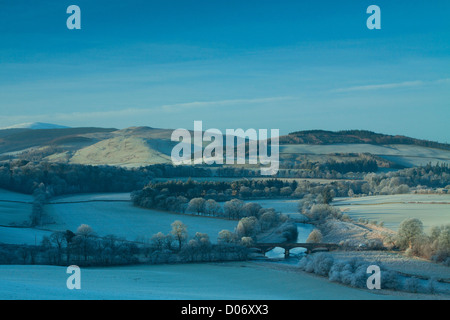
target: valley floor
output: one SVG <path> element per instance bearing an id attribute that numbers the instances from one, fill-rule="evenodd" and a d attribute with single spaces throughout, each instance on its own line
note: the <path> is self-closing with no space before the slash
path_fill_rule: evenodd
<path id="1" fill-rule="evenodd" d="M 66 289 L 66 268 L 54 266 L 19 265 L 0 265 L 0 299 L 150 299 L 155 300 L 176 299 L 199 300 L 215 299 L 260 300 L 350 299 L 449 299 L 450 296 L 410 294 L 391 291 L 374 291 L 358 289 L 331 282 L 325 278 L 302 272 L 292 263 L 261 261 L 168 265 L 147 265 L 82 269 L 82 290 L 70 290 Z M 66 196 L 53 199 L 45 208 L 53 222 L 47 226 L 48 230 L 11 227 L 12 223 L 18 225 L 29 216 L 30 197 L 0 191 L 0 199 L 16 202 L 1 202 L 0 233 L 0 242 L 35 244 L 55 230 L 75 230 L 82 223 L 90 224 L 99 235 L 115 234 L 134 241 L 138 236 L 150 236 L 160 231 L 169 232 L 171 222 L 180 219 L 187 224 L 191 235 L 197 231 L 209 233 L 213 242 L 221 229 L 233 230 L 237 222 L 222 219 L 176 214 L 133 207 L 129 199 L 129 194 L 95 194 Z M 440 196 L 402 195 L 341 199 L 333 203 L 354 218 L 377 219 L 382 217 L 387 226 L 397 226 L 404 218 L 417 213 L 404 206 L 420 206 L 420 212 L 436 213 L 436 215 L 421 215 L 429 224 L 449 221 L 448 210 L 450 195 Z M 355 257 L 382 263 L 390 269 L 408 274 L 430 278 L 450 279 L 450 269 L 430 262 L 407 258 L 401 255 L 382 252 L 371 253 L 358 251 L 332 253 L 343 259 Z M 325 240 L 335 242 L 353 237 L 357 240 L 368 238 L 386 229 L 369 224 L 347 223 L 337 223 Z M 271 207 L 298 220 L 297 201 L 271 199 L 259 201 L 263 207 Z M 307 229 L 302 236 L 306 239 L 313 226 L 307 225 Z M 436 211 L 423 210 L 422 206 L 440 209 Z M 390 213 L 392 205 L 400 206 Z"/>

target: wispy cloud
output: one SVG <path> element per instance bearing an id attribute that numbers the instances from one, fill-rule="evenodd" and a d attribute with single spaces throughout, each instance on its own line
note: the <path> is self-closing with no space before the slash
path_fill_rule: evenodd
<path id="1" fill-rule="evenodd" d="M 417 87 L 426 85 L 439 84 L 443 84 L 450 83 L 450 78 L 445 78 L 429 81 L 418 80 L 412 81 L 408 81 L 392 83 L 378 84 L 370 85 L 356 86 L 344 88 L 335 89 L 330 92 L 339 93 L 349 92 L 368 91 L 378 90 L 393 89 L 400 88 Z"/>
<path id="2" fill-rule="evenodd" d="M 176 112 L 185 110 L 190 109 L 213 107 L 230 106 L 242 104 L 251 104 L 268 103 L 284 101 L 293 99 L 293 97 L 269 97 L 265 98 L 243 99 L 216 100 L 218 101 L 201 101 L 185 103 L 174 104 L 166 105 L 162 106 L 162 109 L 169 112 Z"/>
<path id="3" fill-rule="evenodd" d="M 77 112 L 29 115 L 22 115 L 0 116 L 0 124 L 7 126 L 16 124 L 30 122 L 56 122 L 65 124 L 72 123 L 85 123 L 87 119 L 91 119 L 114 120 L 128 118 L 142 119 L 143 118 L 166 113 L 185 112 L 199 108 L 206 108 L 253 104 L 272 103 L 295 99 L 292 97 L 267 97 L 263 98 L 243 99 L 234 99 L 210 101 L 199 101 L 164 105 L 145 108 L 126 108 L 115 110 L 99 111 Z"/>
<path id="4" fill-rule="evenodd" d="M 388 89 L 402 88 L 409 87 L 414 87 L 423 85 L 424 83 L 425 82 L 419 80 L 417 81 L 408 81 L 396 83 L 379 84 L 373 85 L 356 86 L 352 87 L 335 89 L 331 91 L 333 92 L 341 93 L 344 92 L 367 91 L 375 90 Z"/>

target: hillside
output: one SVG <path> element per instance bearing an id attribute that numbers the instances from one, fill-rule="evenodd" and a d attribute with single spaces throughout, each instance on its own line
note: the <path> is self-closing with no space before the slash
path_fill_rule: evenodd
<path id="1" fill-rule="evenodd" d="M 362 130 L 350 130 L 337 132 L 321 130 L 311 130 L 294 132 L 280 137 L 280 161 L 289 167 L 299 167 L 303 163 L 307 162 L 319 164 L 324 163 L 335 163 L 371 160 L 377 162 L 378 167 L 391 168 L 400 168 L 422 166 L 431 163 L 445 163 L 450 164 L 450 144 L 417 139 L 404 136 L 393 136 Z"/>
<path id="2" fill-rule="evenodd" d="M 127 167 L 137 167 L 162 163 L 171 163 L 171 149 L 178 143 L 170 141 L 173 130 L 147 127 L 132 127 L 120 130 L 112 128 L 79 128 L 33 129 L 18 127 L 0 130 L 0 160 L 19 159 L 36 162 L 43 161 L 72 164 L 99 165 L 109 165 Z M 295 132 L 280 137 L 280 169 L 308 169 L 322 165 L 335 167 L 341 163 L 363 163 L 376 162 L 377 167 L 390 168 L 413 167 L 433 163 L 450 163 L 450 145 L 402 136 L 393 136 L 360 130 L 334 132 L 321 130 Z"/>
<path id="3" fill-rule="evenodd" d="M 98 165 L 105 164 L 105 160 L 106 158 L 109 165 L 136 167 L 144 165 L 150 165 L 160 163 L 171 163 L 170 152 L 168 155 L 160 152 L 150 144 L 143 138 L 131 136 L 118 136 L 113 138 L 101 141 L 95 144 L 79 150 L 74 154 L 70 160 L 70 163 L 79 164 L 89 164 Z M 170 142 L 166 141 L 166 143 L 160 143 L 163 147 Z"/>
<path id="4" fill-rule="evenodd" d="M 84 137 L 94 139 L 96 134 L 101 133 L 109 133 L 117 129 L 99 128 L 89 128 L 74 128 L 52 129 L 12 129 L 0 130 L 0 154 L 11 152 L 19 152 L 32 147 L 59 146 L 64 139 Z"/>
<path id="5" fill-rule="evenodd" d="M 349 130 L 333 132 L 334 131 L 316 130 L 311 130 L 307 131 L 301 131 L 290 133 L 287 135 L 280 137 L 280 144 L 310 144 L 314 145 L 337 144 L 362 144 L 385 145 L 396 144 L 411 145 L 448 150 L 450 150 L 450 144 L 449 144 L 417 139 L 399 135 L 394 136 L 390 135 L 382 134 L 364 130 Z"/>

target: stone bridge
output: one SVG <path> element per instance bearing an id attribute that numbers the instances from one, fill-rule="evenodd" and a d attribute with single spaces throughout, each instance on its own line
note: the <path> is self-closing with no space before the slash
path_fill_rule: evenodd
<path id="1" fill-rule="evenodd" d="M 296 248 L 305 248 L 307 253 L 311 253 L 317 251 L 329 251 L 336 250 L 340 247 L 338 244 L 324 243 L 256 243 L 251 247 L 259 249 L 265 256 L 265 253 L 277 247 L 283 248 L 285 251 L 285 257 L 288 257 L 291 249 Z"/>

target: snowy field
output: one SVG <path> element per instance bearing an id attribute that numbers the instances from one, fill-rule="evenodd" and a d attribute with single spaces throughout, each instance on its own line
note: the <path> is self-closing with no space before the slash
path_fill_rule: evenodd
<path id="1" fill-rule="evenodd" d="M 103 201 L 131 201 L 130 193 L 95 193 L 91 194 L 79 194 L 63 196 L 56 197 L 51 199 L 50 203 L 57 203 L 76 202 L 80 202 Z"/>
<path id="2" fill-rule="evenodd" d="M 401 156 L 423 157 L 438 158 L 445 158 L 450 159 L 450 151 L 446 150 L 410 145 L 383 145 L 361 144 L 341 144 L 319 145 L 293 144 L 291 145 L 284 145 L 280 146 L 280 153 L 291 153 L 314 154 L 346 153 L 369 153 L 378 155 Z"/>
<path id="3" fill-rule="evenodd" d="M 194 236 L 196 232 L 208 233 L 212 242 L 216 242 L 218 233 L 224 229 L 233 231 L 238 222 L 223 219 L 172 213 L 140 208 L 133 206 L 128 193 L 122 193 L 120 194 L 97 194 L 77 195 L 64 197 L 60 197 L 49 204 L 45 206 L 45 211 L 55 223 L 49 224 L 44 228 L 55 230 L 70 230 L 74 231 L 82 224 L 88 224 L 99 236 L 103 236 L 111 234 L 131 240 L 135 240 L 140 237 L 144 237 L 149 238 L 153 235 L 159 232 L 168 233 L 172 230 L 170 225 L 176 220 L 181 220 L 188 228 L 189 235 Z"/>
<path id="4" fill-rule="evenodd" d="M 355 258 L 368 262 L 382 265 L 388 269 L 406 274 L 420 277 L 442 279 L 446 280 L 448 282 L 441 285 L 450 291 L 450 268 L 441 264 L 435 263 L 415 257 L 408 257 L 397 252 L 369 251 L 335 251 L 331 253 L 335 259 L 348 260 Z"/>
<path id="5" fill-rule="evenodd" d="M 389 203 L 396 203 L 394 202 L 403 203 L 443 203 L 450 204 L 450 194 L 400 194 L 398 195 L 382 195 L 361 197 L 349 198 L 335 198 L 335 204 L 366 204 Z"/>
<path id="6" fill-rule="evenodd" d="M 13 192 L 2 189 L 0 189 L 0 201 L 12 201 L 19 202 L 32 203 L 33 201 L 33 197 L 30 195 L 29 195 L 18 193 Z"/>
<path id="7" fill-rule="evenodd" d="M 19 225 L 28 220 L 31 213 L 33 198 L 31 195 L 27 195 L 8 191 L 0 188 L 0 225 L 3 226 L 15 225 Z"/>
<path id="8" fill-rule="evenodd" d="M 391 293 L 376 294 L 372 291 L 351 288 L 332 283 L 322 278 L 296 271 L 292 267 L 275 264 L 249 262 L 235 263 L 136 266 L 101 268 L 89 268 L 81 269 L 81 290 L 70 290 L 66 288 L 67 275 L 65 267 L 45 266 L 0 266 L 0 299 L 121 299 L 180 300 L 207 300 L 211 299 L 226 300 L 296 300 L 327 299 L 367 299 L 371 300 L 404 298 L 404 296 Z"/>
<path id="9" fill-rule="evenodd" d="M 31 213 L 33 198 L 31 195 L 26 195 L 18 193 L 12 192 L 2 189 L 0 189 L 0 226 L 19 225 L 28 220 Z M 0 242 L 1 240 L 1 234 L 0 236 Z"/>
<path id="10" fill-rule="evenodd" d="M 149 238 L 158 232 L 169 233 L 171 229 L 171 224 L 176 220 L 180 220 L 188 226 L 189 235 L 194 236 L 196 232 L 207 233 L 210 237 L 211 242 L 216 242 L 218 233 L 225 229 L 233 231 L 238 222 L 217 218 L 178 214 L 134 207 L 131 202 L 129 193 L 102 194 L 85 194 L 64 196 L 52 199 L 50 204 L 45 205 L 44 209 L 47 218 L 51 223 L 42 226 L 41 230 L 30 228 L 8 228 L 8 226 L 20 225 L 29 220 L 32 205 L 24 202 L 32 201 L 31 196 L 1 191 L 0 199 L 14 199 L 21 202 L 0 202 L 0 242 L 12 244 L 39 244 L 44 235 L 50 235 L 52 231 L 76 230 L 81 224 L 89 224 L 99 236 L 103 236 L 112 234 L 133 241 L 139 238 Z"/>
<path id="11" fill-rule="evenodd" d="M 10 226 L 18 226 L 22 225 L 29 220 L 32 208 L 33 196 L 8 191 L 0 188 L 0 243 L 23 244 L 34 244 L 42 239 L 42 235 L 47 233 L 43 231 L 23 228 L 7 228 Z"/>
<path id="12" fill-rule="evenodd" d="M 148 265 L 100 268 L 82 268 L 82 289 L 73 291 L 66 288 L 67 273 L 65 268 L 53 266 L 0 266 L 0 299 L 191 299 L 195 300 L 218 299 L 260 300 L 319 299 L 381 299 L 418 298 L 418 295 L 408 295 L 385 291 L 376 293 L 372 291 L 351 288 L 330 282 L 326 279 L 297 271 L 294 264 L 284 263 L 250 262 L 235 262 L 231 263 L 216 263 L 173 265 Z M 22 244 L 39 244 L 44 235 L 49 235 L 52 230 L 75 230 L 80 224 L 89 224 L 99 236 L 112 234 L 132 240 L 142 237 L 149 237 L 158 232 L 169 233 L 171 229 L 170 224 L 176 220 L 180 220 L 188 226 L 189 235 L 193 236 L 197 231 L 209 234 L 212 242 L 216 242 L 218 232 L 224 229 L 233 230 L 238 222 L 221 219 L 171 213 L 134 207 L 129 199 L 129 192 L 118 194 L 91 194 L 64 196 L 52 199 L 52 203 L 45 206 L 45 212 L 55 222 L 44 226 L 45 230 L 0 227 L 0 242 Z M 410 205 L 433 206 L 435 202 L 450 204 L 450 199 L 426 195 L 419 198 L 415 195 L 345 199 L 339 204 L 351 208 L 374 207 L 373 202 L 380 205 L 391 203 L 403 205 L 407 202 L 418 202 Z M 272 207 L 281 212 L 290 215 L 297 215 L 297 200 L 263 200 L 258 202 L 264 207 Z M 0 208 L 10 208 L 0 211 L 0 218 L 16 222 L 10 210 L 18 208 L 18 221 L 30 213 L 22 206 L 32 206 L 26 203 L 0 203 Z M 299 224 L 299 242 L 303 242 L 312 229 L 311 225 Z M 10 196 L 24 202 L 33 199 L 17 194 L 10 194 Z M 284 252 L 278 252 L 277 248 L 267 255 L 275 257 L 282 256 Z M 290 253 L 294 256 L 298 253 L 294 250 Z M 0 193 L 8 197 L 8 192 Z"/>
<path id="13" fill-rule="evenodd" d="M 28 221 L 32 211 L 32 205 L 23 203 L 11 202 L 4 202 L 0 200 L 0 226 L 20 225 L 24 222 Z"/>
<path id="14" fill-rule="evenodd" d="M 13 244 L 39 245 L 41 242 L 44 236 L 50 236 L 52 232 L 48 231 L 35 229 L 31 228 L 20 228 L 4 227 L 0 227 L 0 243 Z"/>
<path id="15" fill-rule="evenodd" d="M 450 195 L 431 195 L 409 194 L 399 195 L 376 196 L 356 198 L 347 198 L 335 199 L 333 204 L 338 207 L 346 214 L 357 221 L 360 218 L 385 222 L 384 226 L 396 231 L 403 220 L 409 218 L 418 218 L 423 222 L 425 231 L 429 231 L 432 226 L 441 225 L 450 223 Z"/>

